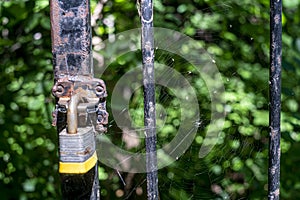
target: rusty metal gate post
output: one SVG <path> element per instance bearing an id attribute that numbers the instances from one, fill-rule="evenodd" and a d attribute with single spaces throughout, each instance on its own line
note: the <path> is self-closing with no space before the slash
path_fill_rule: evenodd
<path id="1" fill-rule="evenodd" d="M 52 46 L 54 74 L 54 84 L 52 92 L 56 100 L 56 106 L 53 115 L 53 125 L 57 126 L 59 141 L 59 173 L 61 174 L 62 194 L 64 199 L 100 199 L 99 188 L 97 159 L 95 139 L 97 133 L 106 131 L 105 125 L 107 124 L 108 115 L 106 111 L 106 86 L 102 80 L 94 78 L 93 72 L 91 40 L 90 9 L 90 4 L 89 0 L 50 0 L 51 24 Z"/>
<path id="2" fill-rule="evenodd" d="M 278 200 L 280 192 L 280 134 L 280 123 L 281 101 L 281 67 L 282 45 L 282 0 L 271 0 L 270 3 L 270 81 L 269 79 L 270 87 L 270 105 L 269 107 L 270 111 L 269 124 L 270 129 L 269 138 L 269 154 L 268 189 L 268 200 Z"/>

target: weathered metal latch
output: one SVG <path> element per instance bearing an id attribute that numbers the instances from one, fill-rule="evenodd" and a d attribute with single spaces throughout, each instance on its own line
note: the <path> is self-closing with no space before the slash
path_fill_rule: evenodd
<path id="1" fill-rule="evenodd" d="M 56 109 L 53 113 L 53 125 L 61 124 L 57 127 L 63 127 L 59 131 L 59 150 L 60 158 L 59 173 L 71 173 L 76 174 L 81 173 L 85 173 L 93 167 L 97 161 L 95 142 L 96 133 L 102 133 L 106 132 L 106 126 L 108 122 L 108 114 L 106 111 L 106 99 L 107 95 L 105 83 L 100 79 L 91 78 L 84 76 L 82 76 L 73 81 L 66 78 L 58 79 L 53 87 L 52 92 L 57 99 Z"/>

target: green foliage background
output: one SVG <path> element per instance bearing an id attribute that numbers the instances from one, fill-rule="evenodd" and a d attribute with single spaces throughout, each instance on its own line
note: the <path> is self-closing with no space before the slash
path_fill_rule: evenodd
<path id="1" fill-rule="evenodd" d="M 213 57 L 222 75 L 225 87 L 224 101 L 227 103 L 219 108 L 227 114 L 224 129 L 220 134 L 218 144 L 209 155 L 202 159 L 198 159 L 198 153 L 205 134 L 205 125 L 209 123 L 209 100 L 203 83 L 195 77 L 189 78 L 201 99 L 205 100 L 200 105 L 203 124 L 192 145 L 185 154 L 170 166 L 159 170 L 160 199 L 267 199 L 268 133 L 268 78 L 269 56 L 269 0 L 229 0 L 225 1 L 209 0 L 160 1 L 154 0 L 155 14 L 154 25 L 179 31 L 197 40 Z M 50 93 L 53 81 L 49 9 L 49 2 L 45 0 L 1 0 L 0 5 L 0 66 L 1 70 L 0 105 L 0 189 L 1 199 L 60 199 L 60 186 L 57 168 L 57 133 L 51 125 L 51 113 L 53 109 L 53 98 Z M 300 0 L 283 1 L 282 119 L 281 162 L 281 199 L 300 199 L 300 193 L 300 159 L 298 155 L 300 150 L 300 116 L 299 112 L 300 88 Z M 111 35 L 134 28 L 141 27 L 135 1 L 116 0 L 112 1 L 101 1 L 91 0 L 91 6 L 93 13 L 102 5 L 100 14 L 96 15 L 93 33 L 95 38 L 105 40 Z M 128 185 L 124 186 L 118 175 L 114 170 L 101 165 L 100 174 L 102 199 L 145 199 L 145 174 L 121 174 Z M 111 66 L 111 70 L 103 78 L 111 91 L 121 75 L 141 61 L 139 56 L 130 54 L 120 58 Z M 168 125 L 162 129 L 161 141 L 165 142 L 171 140 L 166 136 L 177 128 L 178 112 L 170 106 L 171 118 Z M 140 124 L 142 103 L 141 95 L 138 91 L 134 96 L 130 111 L 136 124 Z M 107 133 L 122 145 L 121 134 L 115 127 Z M 191 69 L 174 64 L 174 68 L 183 73 L 192 72 Z M 163 62 L 167 62 L 168 56 L 156 56 Z M 109 18 L 114 24 L 104 23 Z M 175 99 L 169 105 L 176 105 Z"/>

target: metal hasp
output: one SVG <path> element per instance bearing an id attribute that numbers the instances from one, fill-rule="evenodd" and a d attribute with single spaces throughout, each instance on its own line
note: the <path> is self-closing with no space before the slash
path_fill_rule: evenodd
<path id="1" fill-rule="evenodd" d="M 62 193 L 64 199 L 88 199 L 92 200 L 100 198 L 99 193 L 98 171 L 95 138 L 97 133 L 101 133 L 106 132 L 106 127 L 108 119 L 108 114 L 106 111 L 106 87 L 103 81 L 93 77 L 91 38 L 90 13 L 90 5 L 89 0 L 50 0 L 51 24 L 52 46 L 54 74 L 54 84 L 52 92 L 56 100 L 56 107 L 53 113 L 53 125 L 57 126 L 59 141 L 59 171 L 61 175 Z"/>
<path id="2" fill-rule="evenodd" d="M 268 188 L 268 200 L 279 200 L 280 188 L 280 134 L 280 123 L 281 101 L 281 71 L 282 49 L 282 0 L 271 0 L 270 3 L 270 68 L 270 81 L 269 79 L 270 87 L 270 102 L 269 111 L 270 109 L 269 124 L 270 129 L 269 138 L 269 158 L 268 181 L 269 179 Z"/>
<path id="3" fill-rule="evenodd" d="M 147 180 L 147 190 L 148 200 L 159 200 L 158 187 L 157 162 L 156 138 L 156 124 L 155 101 L 155 90 L 154 67 L 154 53 L 153 18 L 153 4 L 152 0 L 141 0 L 140 5 L 140 14 L 142 26 L 141 45 L 142 50 L 143 70 L 143 76 L 144 98 L 144 118 L 145 130 L 146 158 Z"/>

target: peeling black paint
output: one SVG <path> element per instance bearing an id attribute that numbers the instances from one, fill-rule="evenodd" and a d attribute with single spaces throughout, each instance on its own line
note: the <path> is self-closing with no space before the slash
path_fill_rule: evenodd
<path id="1" fill-rule="evenodd" d="M 53 59 L 55 74 L 55 79 L 61 78 L 67 76 L 75 76 L 80 75 L 93 76 L 92 67 L 91 34 L 89 4 L 89 0 L 51 0 L 51 18 L 52 40 L 53 45 L 52 46 Z M 72 58 L 77 57 L 74 59 Z"/>
<path id="2" fill-rule="evenodd" d="M 59 3 L 60 7 L 64 9 L 65 10 L 71 9 L 72 8 L 76 8 L 83 4 L 84 3 L 85 3 L 84 1 L 72 0 L 63 0 L 59 1 Z"/>
<path id="3" fill-rule="evenodd" d="M 269 89 L 270 97 L 270 105 L 269 109 L 270 114 L 269 121 L 270 130 L 269 137 L 269 154 L 268 189 L 268 200 L 279 200 L 280 188 L 280 134 L 280 123 L 281 101 L 280 99 L 281 95 L 281 66 L 282 44 L 282 22 L 281 24 L 282 16 L 282 0 L 270 0 L 270 40 L 270 80 L 270 91 Z"/>

